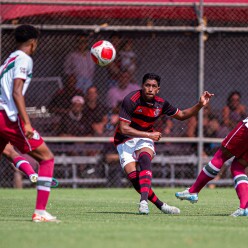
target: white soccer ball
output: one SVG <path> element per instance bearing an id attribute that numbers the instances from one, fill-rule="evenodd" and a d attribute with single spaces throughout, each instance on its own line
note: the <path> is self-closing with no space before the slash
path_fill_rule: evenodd
<path id="1" fill-rule="evenodd" d="M 91 56 L 93 61 L 100 66 L 105 66 L 113 62 L 116 56 L 116 51 L 113 45 L 108 41 L 105 40 L 101 40 L 97 42 L 91 47 Z"/>

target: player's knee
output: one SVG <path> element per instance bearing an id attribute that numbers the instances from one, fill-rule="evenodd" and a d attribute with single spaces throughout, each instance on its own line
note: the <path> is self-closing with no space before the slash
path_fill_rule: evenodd
<path id="1" fill-rule="evenodd" d="M 230 171 L 231 169 L 231 173 L 233 177 L 236 176 L 236 175 L 242 173 L 240 174 L 245 174 L 245 167 L 246 169 L 245 165 L 244 165 L 240 162 L 243 160 L 235 158 L 232 163 L 231 166 Z"/>
<path id="2" fill-rule="evenodd" d="M 20 155 L 14 150 L 15 149 L 11 146 L 7 146 L 4 150 L 3 153 L 8 159 L 12 160 L 16 157 Z"/>
<path id="3" fill-rule="evenodd" d="M 245 167 L 248 167 L 248 163 L 245 159 L 241 158 L 237 159 L 240 164 Z"/>
<path id="4" fill-rule="evenodd" d="M 47 160 L 54 160 L 54 154 L 50 151 L 52 150 L 48 149 L 47 156 Z"/>

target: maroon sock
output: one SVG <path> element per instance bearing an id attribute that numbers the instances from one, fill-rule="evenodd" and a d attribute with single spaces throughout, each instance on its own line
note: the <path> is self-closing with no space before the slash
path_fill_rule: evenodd
<path id="1" fill-rule="evenodd" d="M 137 192 L 140 193 L 139 177 L 139 173 L 138 171 L 134 171 L 128 174 L 128 178 Z M 151 187 L 148 195 L 148 200 L 150 201 L 157 206 L 157 208 L 161 209 L 161 208 L 163 204 L 163 202 L 159 200 L 160 199 L 156 196 L 155 191 L 154 193 Z"/>
<path id="2" fill-rule="evenodd" d="M 30 174 L 34 174 L 36 173 L 33 168 L 30 164 L 24 157 L 19 156 L 17 157 L 13 160 L 13 162 L 16 168 L 23 172 L 28 176 L 32 175 Z"/>
<path id="3" fill-rule="evenodd" d="M 50 189 L 52 180 L 54 165 L 54 159 L 49 159 L 51 160 L 47 160 L 40 162 L 39 172 L 38 172 L 37 191 L 36 210 L 45 210 L 48 200 L 50 193 Z"/>
<path id="4" fill-rule="evenodd" d="M 221 149 L 219 149 L 215 154 L 213 158 L 202 170 L 198 176 L 194 184 L 190 187 L 189 192 L 192 193 L 199 193 L 204 186 L 217 175 L 224 163 L 228 158 L 224 156 L 224 155 Z"/>
<path id="5" fill-rule="evenodd" d="M 246 174 L 245 173 L 245 167 L 241 164 L 239 163 L 237 159 L 234 159 L 231 166 L 231 171 L 234 181 L 235 185 L 235 189 L 237 194 L 240 201 L 240 208 L 244 208 L 242 209 L 248 208 L 248 178 Z"/>

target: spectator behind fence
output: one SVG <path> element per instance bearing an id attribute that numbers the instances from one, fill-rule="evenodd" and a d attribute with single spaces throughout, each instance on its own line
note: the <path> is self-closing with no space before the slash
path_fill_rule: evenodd
<path id="1" fill-rule="evenodd" d="M 154 125 L 155 129 L 162 133 L 165 137 L 183 137 L 184 135 L 185 126 L 186 126 L 185 122 L 179 122 L 178 120 L 170 119 L 166 116 L 162 116 Z"/>
<path id="2" fill-rule="evenodd" d="M 119 76 L 118 85 L 116 86 L 111 87 L 107 94 L 107 102 L 109 107 L 111 108 L 115 108 L 118 104 L 118 103 L 122 101 L 125 96 L 131 92 L 137 90 L 141 88 L 138 84 L 135 84 L 131 83 L 131 74 L 126 70 L 122 72 L 121 72 Z"/>
<path id="3" fill-rule="evenodd" d="M 56 114 L 64 114 L 68 112 L 70 108 L 71 102 L 72 97 L 76 95 L 81 96 L 83 96 L 83 92 L 79 89 L 76 89 L 75 83 L 76 85 L 76 80 L 74 76 L 73 75 L 69 75 L 71 76 L 68 76 L 63 88 L 57 91 L 52 98 L 51 101 L 48 106 L 48 110 L 53 113 Z"/>
<path id="4" fill-rule="evenodd" d="M 134 51 L 133 50 L 133 40 L 131 39 L 127 39 L 129 40 L 126 40 L 123 48 L 120 52 L 121 64 L 121 68 L 122 70 L 126 70 L 130 73 L 132 81 L 135 77 L 135 73 L 137 68 L 136 57 L 137 57 Z"/>
<path id="5" fill-rule="evenodd" d="M 160 132 L 161 132 L 162 136 L 165 137 L 181 137 L 185 136 L 186 124 L 186 122 L 181 122 L 175 119 L 169 118 L 166 116 L 161 116 L 159 120 L 156 121 L 154 125 L 154 129 Z M 194 150 L 192 149 L 192 145 L 187 143 L 181 143 L 168 142 L 164 143 L 157 143 L 156 146 L 156 150 L 157 152 L 161 151 L 169 155 L 185 155 L 194 153 Z"/>
<path id="6" fill-rule="evenodd" d="M 87 91 L 85 96 L 86 102 L 83 112 L 83 116 L 85 125 L 85 130 L 87 135 L 92 136 L 102 136 L 104 131 L 104 128 L 107 122 L 107 116 L 108 110 L 104 103 L 100 102 L 99 99 L 98 88 L 97 90 L 96 86 L 91 86 Z"/>
<path id="7" fill-rule="evenodd" d="M 121 103 L 122 102 L 119 102 L 116 107 L 113 108 L 108 111 L 107 118 L 107 122 L 104 129 L 104 136 L 106 136 L 113 137 L 116 129 L 116 127 L 119 121 L 119 114 Z"/>
<path id="8" fill-rule="evenodd" d="M 222 111 L 222 128 L 226 130 L 225 133 L 226 136 L 230 130 L 231 131 L 235 126 L 236 124 L 237 123 L 246 117 L 246 106 L 242 104 L 241 103 L 241 96 L 240 92 L 236 91 L 234 91 L 230 93 L 227 99 L 227 103 L 224 107 Z"/>
<path id="9" fill-rule="evenodd" d="M 212 111 L 211 107 L 208 103 L 203 110 L 203 135 L 206 137 L 210 137 L 215 138 L 219 137 L 220 139 L 220 124 L 218 118 L 215 116 L 214 111 Z M 193 117 L 187 121 L 187 125 L 186 136 L 189 137 L 197 137 L 198 135 L 198 118 L 199 117 L 195 116 Z"/>
<path id="10" fill-rule="evenodd" d="M 120 72 L 120 56 L 118 56 L 118 54 L 121 48 L 120 49 L 121 44 L 121 40 L 119 36 L 119 35 L 116 34 L 111 37 L 110 41 L 116 49 L 117 55 L 113 63 L 110 63 L 106 68 L 107 71 L 108 73 L 107 85 L 109 89 L 111 87 L 117 85 L 118 79 Z"/>
<path id="11" fill-rule="evenodd" d="M 215 138 L 221 138 L 223 134 L 222 134 L 219 121 L 217 117 L 215 116 L 214 112 L 211 107 L 209 103 L 203 110 L 203 133 L 204 137 Z M 198 116 L 193 116 L 192 118 L 187 121 L 186 131 L 185 133 L 187 137 L 197 137 L 198 135 Z M 215 152 L 215 148 L 217 148 L 217 144 L 213 143 L 205 143 L 204 148 L 203 156 L 211 155 Z M 191 148 L 195 149 L 196 144 L 193 144 Z"/>
<path id="12" fill-rule="evenodd" d="M 85 36 L 87 35 L 83 35 L 79 37 L 79 38 L 77 46 L 77 50 L 72 52 L 68 54 L 65 60 L 64 67 L 64 71 L 67 76 L 69 76 L 73 75 L 76 79 L 76 88 L 80 89 L 81 90 L 85 93 L 89 87 L 93 84 L 93 79 L 95 71 L 95 63 L 92 61 L 89 46 L 89 41 L 88 37 Z"/>
<path id="13" fill-rule="evenodd" d="M 85 134 L 85 129 L 82 117 L 83 117 L 82 111 L 85 102 L 83 97 L 81 96 L 75 95 L 71 100 L 70 110 L 62 116 L 61 121 L 59 128 L 59 132 L 58 132 L 60 136 L 84 136 Z"/>

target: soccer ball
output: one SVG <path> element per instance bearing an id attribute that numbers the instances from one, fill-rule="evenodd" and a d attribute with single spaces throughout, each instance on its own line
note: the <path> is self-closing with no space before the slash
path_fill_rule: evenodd
<path id="1" fill-rule="evenodd" d="M 113 45 L 108 41 L 104 40 L 101 40 L 97 42 L 91 47 L 91 56 L 93 61 L 100 66 L 102 66 L 102 67 L 107 65 L 114 61 L 114 60 L 116 56 L 116 51 Z"/>

